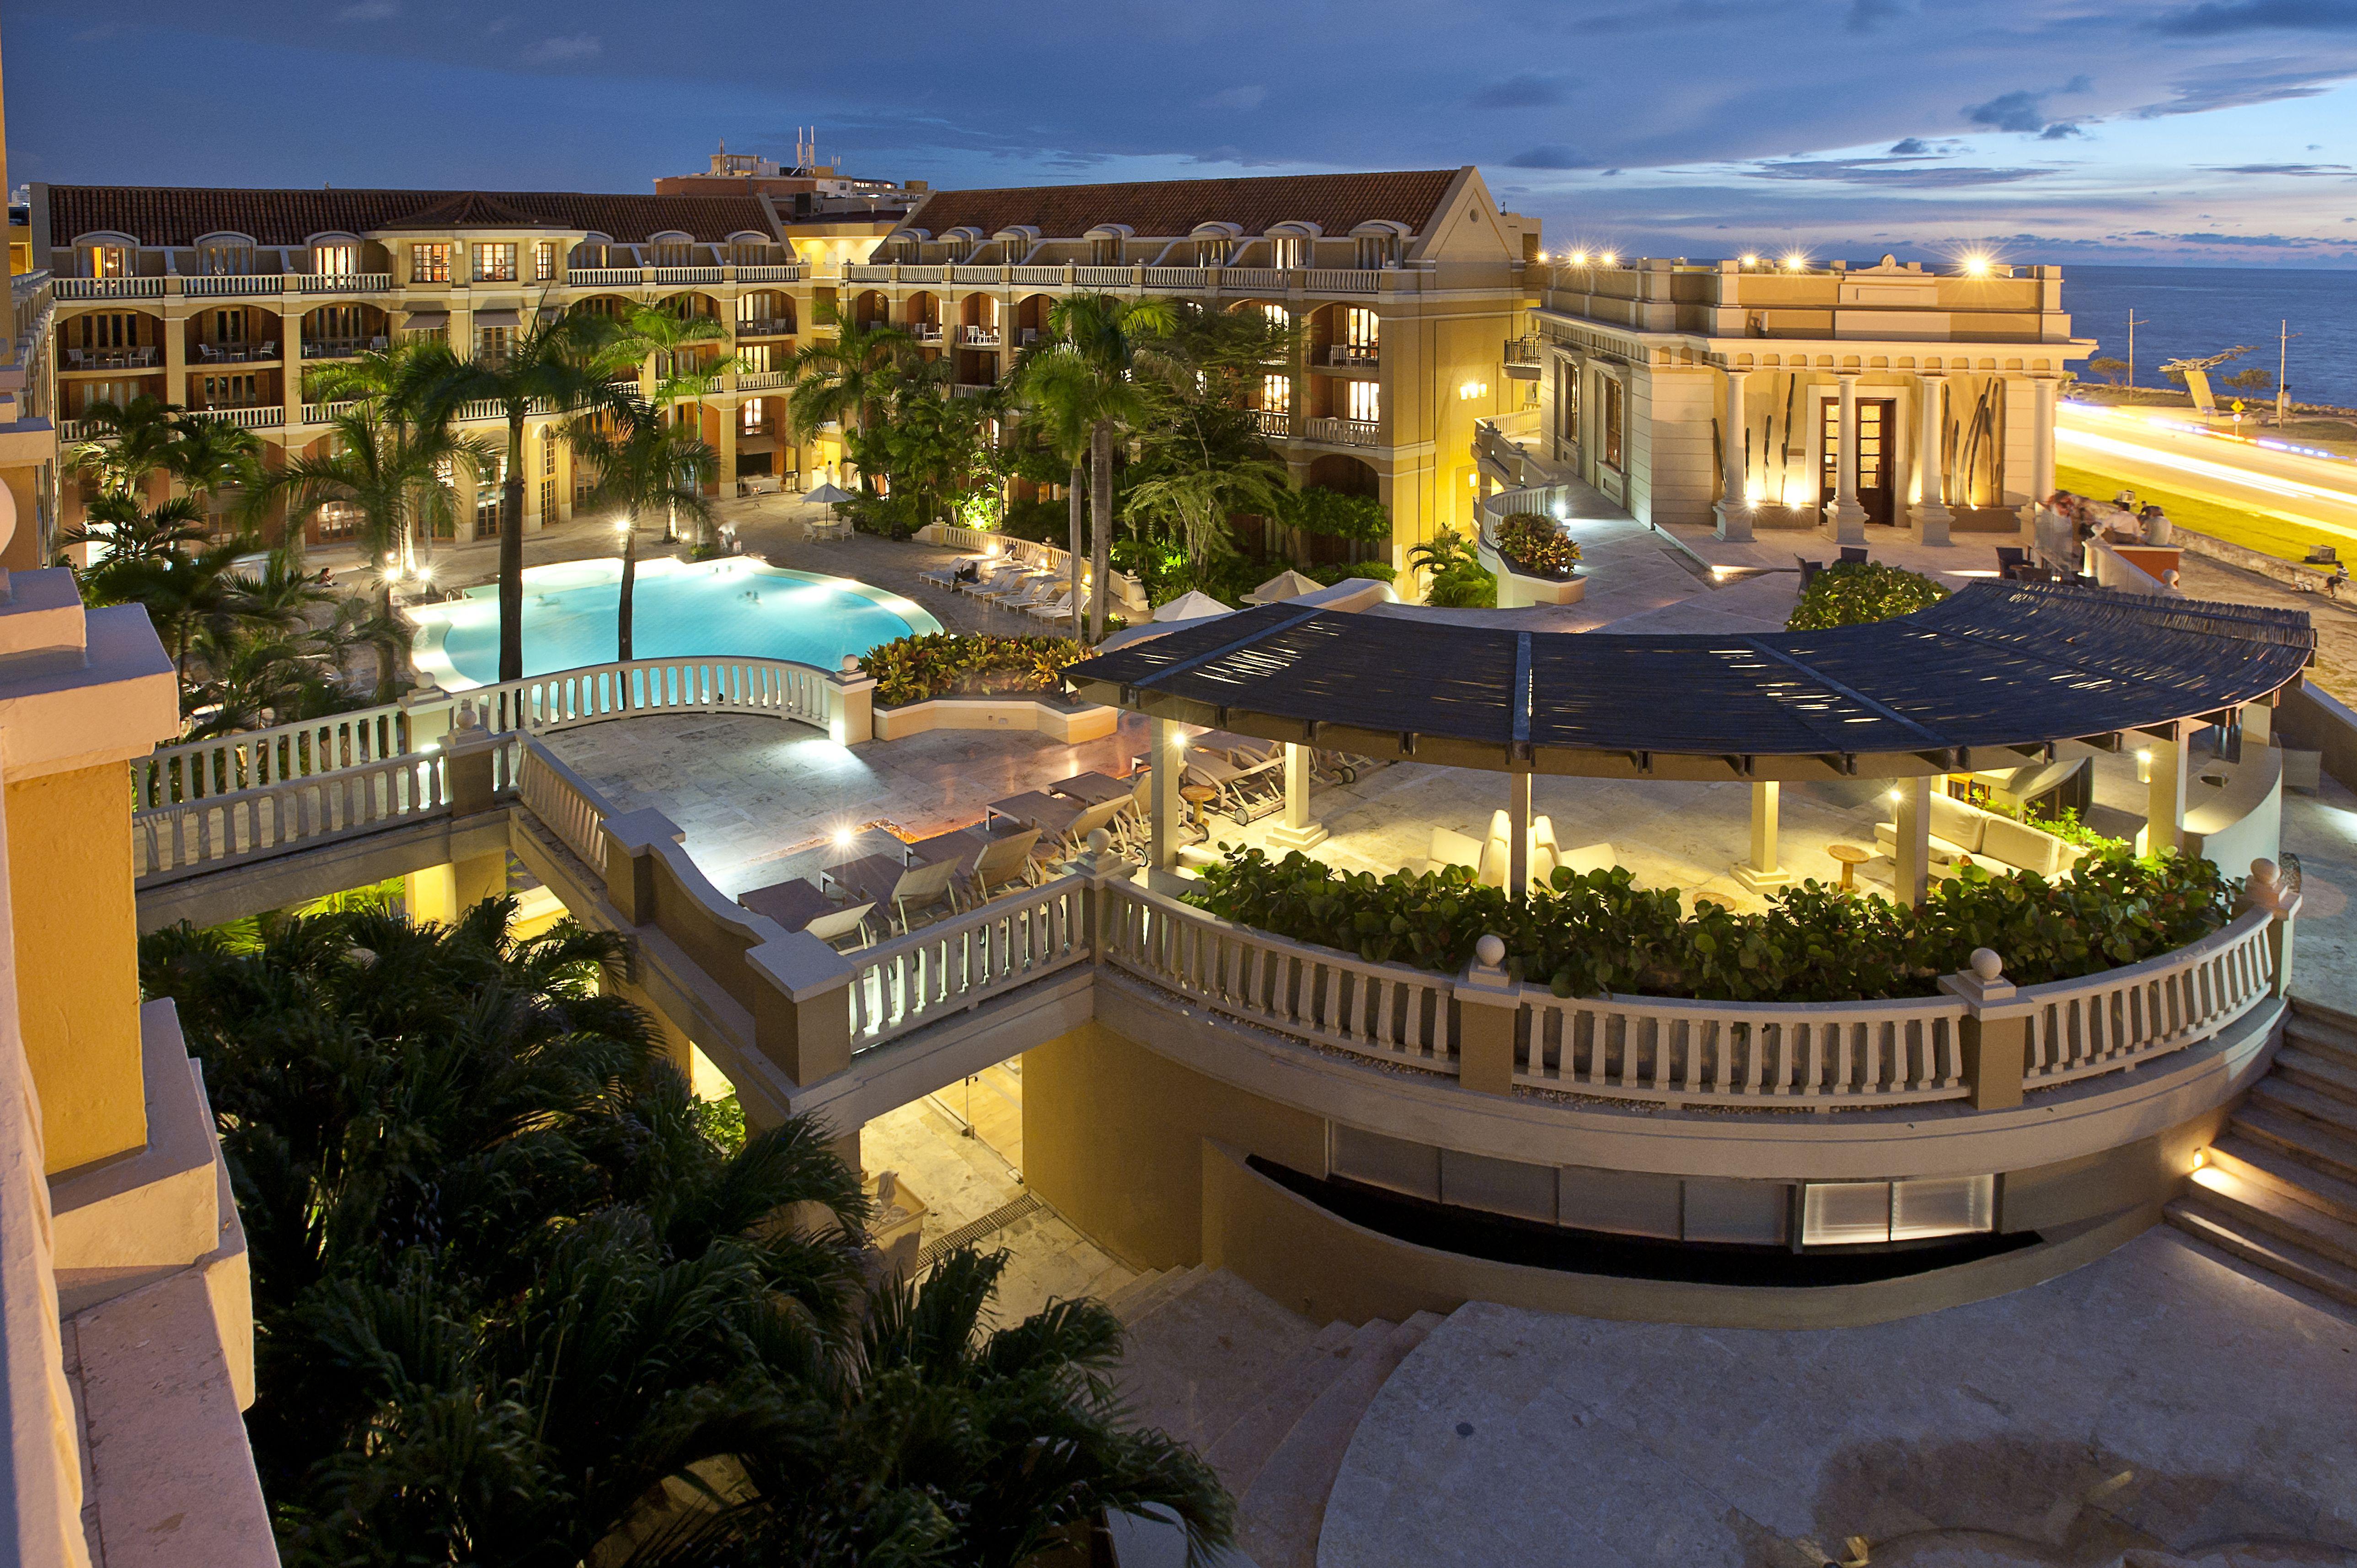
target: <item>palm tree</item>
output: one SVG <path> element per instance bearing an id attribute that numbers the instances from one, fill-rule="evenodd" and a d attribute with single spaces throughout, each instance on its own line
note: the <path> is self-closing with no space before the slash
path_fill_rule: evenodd
<path id="1" fill-rule="evenodd" d="M 657 411 L 668 413 L 678 403 L 690 403 L 697 408 L 699 435 L 701 400 L 717 391 L 720 378 L 738 367 L 738 356 L 729 355 L 697 363 L 698 346 L 726 340 L 730 334 L 717 318 L 689 313 L 689 295 L 681 295 L 657 304 L 636 306 L 626 317 L 603 328 L 594 354 L 608 374 L 653 359 L 657 370 L 650 403 Z M 676 511 L 667 511 L 666 542 L 676 537 Z M 708 543 L 700 521 L 695 542 L 700 550 Z"/>
<path id="2" fill-rule="evenodd" d="M 1012 381 L 1015 395 L 1028 419 L 1038 422 L 1047 446 L 1068 463 L 1070 473 L 1068 485 L 1070 594 L 1072 607 L 1071 636 L 1082 638 L 1085 601 L 1082 580 L 1084 474 L 1093 438 L 1092 422 L 1087 417 L 1084 399 L 1070 385 L 1078 380 L 1065 360 L 1040 358 L 1038 344 L 1025 349 L 1017 360 Z"/>
<path id="3" fill-rule="evenodd" d="M 632 625 L 636 567 L 635 541 L 640 515 L 660 510 L 669 516 L 687 515 L 701 529 L 713 513 L 702 488 L 717 474 L 717 455 L 711 446 L 683 426 L 667 422 L 651 406 L 633 402 L 623 414 L 575 419 L 566 425 L 565 437 L 576 452 L 590 463 L 595 478 L 590 496 L 595 504 L 618 508 L 623 512 L 624 557 L 618 615 L 618 658 L 624 662 L 633 659 Z"/>
<path id="4" fill-rule="evenodd" d="M 259 542 L 251 535 L 240 535 L 194 552 L 174 551 L 167 554 L 107 560 L 84 572 L 81 579 L 86 599 L 93 605 L 139 604 L 147 611 L 161 640 L 170 649 L 183 694 L 184 710 L 190 705 L 189 656 L 199 632 L 223 638 L 238 623 L 253 584 L 235 570 L 239 560 L 254 550 Z"/>
<path id="5" fill-rule="evenodd" d="M 151 473 L 165 467 L 174 436 L 173 419 L 182 410 L 144 392 L 122 406 L 109 402 L 93 403 L 84 409 L 81 422 L 105 433 L 105 438 L 90 440 L 72 448 L 65 459 L 68 470 L 94 475 L 104 496 L 130 495 Z"/>
<path id="6" fill-rule="evenodd" d="M 821 321 L 834 321 L 839 328 L 835 338 L 815 339 L 797 352 L 791 366 L 794 382 L 787 399 L 788 419 L 798 441 L 806 440 L 829 422 L 842 425 L 845 445 L 859 466 L 862 493 L 873 495 L 874 486 L 865 443 L 876 408 L 898 370 L 920 360 L 919 345 L 909 334 L 888 326 L 857 327 L 841 321 L 838 314 L 823 306 Z"/>
<path id="7" fill-rule="evenodd" d="M 1146 406 L 1133 378 L 1157 358 L 1148 340 L 1167 336 L 1177 328 L 1178 314 L 1170 301 L 1158 298 L 1126 300 L 1102 294 L 1078 294 L 1058 302 L 1049 312 L 1049 339 L 1038 358 L 1035 397 L 1063 405 L 1057 418 L 1084 421 L 1092 431 L 1092 592 L 1090 596 L 1089 629 L 1092 640 L 1103 637 L 1114 512 L 1113 477 L 1114 445 L 1120 433 L 1139 424 Z"/>
<path id="8" fill-rule="evenodd" d="M 416 350 L 414 369 L 403 379 L 424 422 L 446 423 L 464 403 L 484 401 L 500 403 L 507 424 L 500 546 L 499 597 L 500 617 L 500 680 L 507 682 L 522 678 L 522 544 L 524 432 L 528 415 L 617 405 L 623 394 L 599 371 L 587 350 L 593 317 L 535 311 L 534 324 L 500 356 L 459 360 L 446 345 L 430 343 Z"/>
<path id="9" fill-rule="evenodd" d="M 201 503 L 194 496 L 175 497 L 152 509 L 143 510 L 135 494 L 112 491 L 101 495 L 86 508 L 84 522 L 63 532 L 59 542 L 69 544 L 92 544 L 98 547 L 92 565 L 111 560 L 163 559 L 185 552 L 185 547 L 201 543 L 210 536 Z"/>
<path id="10" fill-rule="evenodd" d="M 300 457 L 267 476 L 249 493 L 248 507 L 256 512 L 275 496 L 287 496 L 290 534 L 296 519 L 325 502 L 339 502 L 356 510 L 358 533 L 379 567 L 378 618 L 391 624 L 393 574 L 385 564 L 420 528 L 429 533 L 456 516 L 461 503 L 453 480 L 457 465 L 482 466 L 497 460 L 497 446 L 487 438 L 455 435 L 447 425 L 417 425 L 387 414 L 373 402 L 362 401 L 335 417 L 330 449 L 323 456 Z M 399 660 L 379 659 L 379 701 L 391 701 L 394 693 Z"/>

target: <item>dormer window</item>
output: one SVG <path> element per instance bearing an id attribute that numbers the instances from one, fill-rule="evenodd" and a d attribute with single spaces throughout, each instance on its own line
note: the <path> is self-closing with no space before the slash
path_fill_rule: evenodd
<path id="1" fill-rule="evenodd" d="M 1308 254 L 1309 242 L 1306 236 L 1287 233 L 1272 235 L 1272 265 L 1278 270 L 1292 270 L 1306 267 L 1308 263 Z"/>
<path id="2" fill-rule="evenodd" d="M 1200 268 L 1222 267 L 1225 265 L 1231 253 L 1231 242 L 1225 236 L 1199 236 L 1194 242 L 1195 265 Z"/>
<path id="3" fill-rule="evenodd" d="M 1119 236 L 1092 238 L 1090 242 L 1090 263 L 1094 265 L 1115 266 L 1122 264 L 1124 243 Z"/>
<path id="4" fill-rule="evenodd" d="M 222 241 L 201 243 L 197 250 L 198 273 L 201 275 L 245 275 L 253 271 L 253 255 L 251 244 L 242 242 Z"/>
<path id="5" fill-rule="evenodd" d="M 312 253 L 312 270 L 315 274 L 332 276 L 349 276 L 359 273 L 359 246 L 350 243 L 325 243 L 313 246 Z"/>
<path id="6" fill-rule="evenodd" d="M 681 268 L 695 264 L 693 243 L 683 240 L 660 240 L 651 246 L 654 255 L 653 265 L 663 268 Z"/>
<path id="7" fill-rule="evenodd" d="M 89 247 L 83 252 L 85 274 L 93 278 L 118 278 L 130 274 L 129 250 L 124 246 L 101 244 Z"/>
<path id="8" fill-rule="evenodd" d="M 1356 265 L 1360 270 L 1375 270 L 1395 263 L 1398 259 L 1398 237 L 1394 233 L 1384 232 L 1358 235 L 1355 242 Z"/>

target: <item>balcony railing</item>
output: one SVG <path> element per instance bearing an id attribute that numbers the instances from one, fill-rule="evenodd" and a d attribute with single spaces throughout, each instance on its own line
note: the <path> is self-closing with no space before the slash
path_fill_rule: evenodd
<path id="1" fill-rule="evenodd" d="M 1060 265 L 1017 265 L 1009 269 L 1009 281 L 1015 285 L 1053 285 L 1062 284 L 1065 269 Z"/>
<path id="2" fill-rule="evenodd" d="M 571 285 L 590 287 L 609 286 L 637 286 L 644 281 L 643 269 L 632 267 L 621 268 L 576 268 L 569 269 L 566 280 Z"/>
<path id="3" fill-rule="evenodd" d="M 348 359 L 353 358 L 371 349 L 384 349 L 389 340 L 382 335 L 369 338 L 330 339 L 305 339 L 300 346 L 300 353 L 305 361 Z"/>
<path id="4" fill-rule="evenodd" d="M 328 424 L 361 405 L 356 399 L 325 403 L 307 403 L 302 405 L 302 416 L 305 425 L 317 425 Z"/>
<path id="5" fill-rule="evenodd" d="M 921 343 L 939 344 L 943 340 L 943 329 L 938 323 L 911 323 L 906 329 L 911 338 Z"/>
<path id="6" fill-rule="evenodd" d="M 735 385 L 738 391 L 759 391 L 781 388 L 788 383 L 788 372 L 781 371 L 757 371 L 737 373 Z"/>
<path id="7" fill-rule="evenodd" d="M 649 281 L 660 285 L 716 285 L 723 281 L 723 269 L 718 266 L 683 266 L 679 267 L 658 267 L 649 270 Z"/>
<path id="8" fill-rule="evenodd" d="M 882 283 L 891 281 L 892 267 L 885 264 L 846 264 L 844 270 L 845 281 L 851 283 Z M 910 269 L 903 269 L 904 276 Z"/>
<path id="9" fill-rule="evenodd" d="M 1146 267 L 1145 271 L 1145 282 L 1149 287 L 1197 289 L 1209 287 L 1212 274 L 1208 269 L 1185 267 Z M 1130 269 L 1102 269 L 1129 274 Z M 1130 282 L 1132 277 L 1125 277 L 1120 281 Z"/>
<path id="10" fill-rule="evenodd" d="M 962 397 L 978 397 L 992 390 L 992 385 L 985 383 L 983 384 L 961 382 L 952 384 L 951 390 L 954 395 Z"/>
<path id="11" fill-rule="evenodd" d="M 957 265 L 950 268 L 948 281 L 957 284 L 988 285 L 999 281 L 1000 270 L 996 265 L 978 266 Z"/>
<path id="12" fill-rule="evenodd" d="M 736 280 L 742 283 L 801 282 L 805 269 L 801 263 L 739 265 L 736 268 Z"/>
<path id="13" fill-rule="evenodd" d="M 54 296 L 59 299 L 152 298 L 164 296 L 167 280 L 159 275 L 104 278 L 59 278 L 54 280 Z"/>
<path id="14" fill-rule="evenodd" d="M 198 345 L 196 358 L 191 363 L 191 368 L 220 364 L 237 364 L 277 361 L 281 351 L 280 345 L 274 342 L 221 343 Z"/>
<path id="15" fill-rule="evenodd" d="M 974 326 L 964 326 L 961 330 L 959 340 L 961 344 L 970 347 L 997 347 L 1001 340 L 1001 331 L 997 328 Z"/>
<path id="16" fill-rule="evenodd" d="M 263 405 L 221 406 L 194 408 L 189 412 L 196 416 L 221 420 L 245 429 L 263 430 L 282 428 L 285 421 L 283 405 Z"/>
<path id="17" fill-rule="evenodd" d="M 1135 268 L 1125 266 L 1083 265 L 1073 268 L 1076 285 L 1084 287 L 1114 287 L 1125 286 L 1135 281 Z"/>
<path id="18" fill-rule="evenodd" d="M 69 348 L 63 350 L 65 362 L 61 368 L 68 371 L 116 371 L 156 367 L 160 361 L 160 349 L 152 346 L 102 349 L 83 349 Z"/>
<path id="19" fill-rule="evenodd" d="M 1521 338 L 1507 339 L 1502 347 L 1501 362 L 1507 365 L 1536 366 L 1543 363 L 1543 340 L 1535 335 L 1525 335 Z"/>
<path id="20" fill-rule="evenodd" d="M 1379 348 L 1374 345 L 1358 345 L 1334 344 L 1329 349 L 1328 364 L 1336 367 L 1360 367 L 1373 368 L 1379 364 Z"/>
<path id="21" fill-rule="evenodd" d="M 736 325 L 736 336 L 741 338 L 792 336 L 796 332 L 793 321 L 770 318 L 752 320 L 738 320 Z"/>
<path id="22" fill-rule="evenodd" d="M 1342 418 L 1310 418 L 1304 422 L 1303 435 L 1306 439 L 1314 442 L 1359 447 L 1376 447 L 1382 445 L 1379 423 Z"/>
<path id="23" fill-rule="evenodd" d="M 388 291 L 393 285 L 390 273 L 357 273 L 353 274 L 297 274 L 300 293 L 354 293 Z"/>
<path id="24" fill-rule="evenodd" d="M 1288 437 L 1291 433 L 1291 416 L 1286 412 L 1254 411 L 1255 424 L 1263 435 L 1279 438 Z"/>
<path id="25" fill-rule="evenodd" d="M 277 295 L 283 293 L 287 280 L 284 274 L 226 274 L 190 276 L 182 279 L 184 295 L 200 297 L 229 297 Z"/>

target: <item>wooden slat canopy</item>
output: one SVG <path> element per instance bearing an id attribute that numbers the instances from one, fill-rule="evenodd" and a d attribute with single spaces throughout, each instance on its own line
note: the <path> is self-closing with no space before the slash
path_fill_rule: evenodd
<path id="1" fill-rule="evenodd" d="M 1160 717 L 1277 739 L 1497 770 L 1698 779 L 1899 777 L 2006 765 L 2066 739 L 2115 746 L 2129 733 L 2235 721 L 2242 706 L 2273 700 L 2309 663 L 2316 640 L 2306 612 L 2153 597 L 2049 585 L 1976 582 L 1935 606 L 1900 619 L 1830 630 L 1747 636 L 1525 632 L 1278 604 L 1245 611 L 1090 659 L 1066 671 L 1083 696 Z"/>

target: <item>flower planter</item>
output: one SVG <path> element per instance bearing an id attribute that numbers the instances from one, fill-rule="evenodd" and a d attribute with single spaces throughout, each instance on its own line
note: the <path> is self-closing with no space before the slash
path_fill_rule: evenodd
<path id="1" fill-rule="evenodd" d="M 1064 703 L 1052 697 L 1010 694 L 995 696 L 942 697 L 889 708 L 878 706 L 873 712 L 873 736 L 878 740 L 897 740 L 939 729 L 1024 731 L 1041 734 L 1069 745 L 1112 735 L 1119 719 L 1115 708 L 1099 704 Z"/>

